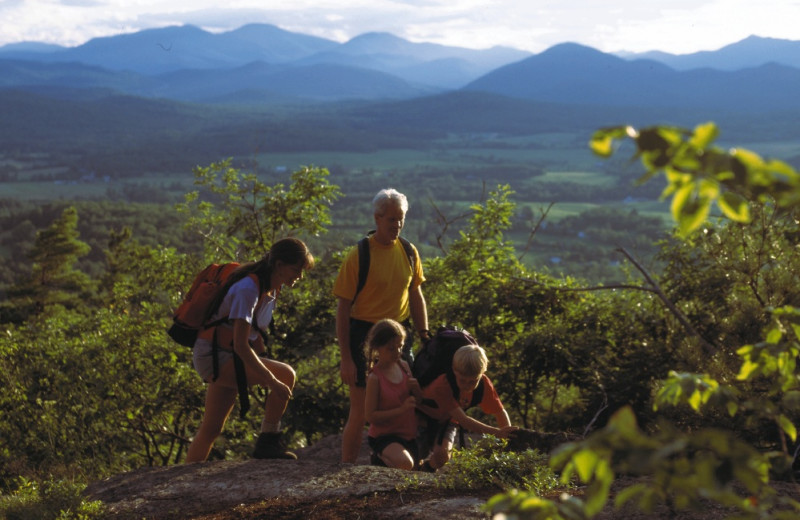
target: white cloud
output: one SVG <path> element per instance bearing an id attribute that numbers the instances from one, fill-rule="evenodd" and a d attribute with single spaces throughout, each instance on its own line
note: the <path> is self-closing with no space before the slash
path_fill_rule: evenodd
<path id="1" fill-rule="evenodd" d="M 428 41 L 450 45 L 479 48 L 503 45 L 539 52 L 555 44 L 570 41 L 585 44 L 607 52 L 620 50 L 643 51 L 656 49 L 677 53 L 715 49 L 754 34 L 789 39 L 796 39 L 796 23 L 800 18 L 800 0 L 617 0 L 292 0 L 229 0 L 223 3 L 213 0 L 61 0 L 3 0 L 0 4 L 0 45 L 18 41 L 32 41 L 76 45 L 95 37 L 170 25 L 191 24 L 213 31 L 228 31 L 249 23 L 271 23 L 287 30 L 343 41 L 366 32 L 388 32 L 415 41 Z"/>

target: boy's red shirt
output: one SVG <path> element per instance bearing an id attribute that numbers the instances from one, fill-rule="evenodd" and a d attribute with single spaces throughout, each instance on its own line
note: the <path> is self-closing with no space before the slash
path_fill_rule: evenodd
<path id="1" fill-rule="evenodd" d="M 441 422 L 449 419 L 452 411 L 458 407 L 466 407 L 472 399 L 472 391 L 465 393 L 460 391 L 458 398 L 454 397 L 452 390 L 446 375 L 441 375 L 423 390 L 423 398 L 433 400 L 438 408 L 423 406 L 422 411 L 431 417 Z M 490 379 L 485 374 L 481 376 L 484 385 L 482 401 L 478 405 L 484 413 L 494 415 L 502 412 L 504 408 Z"/>

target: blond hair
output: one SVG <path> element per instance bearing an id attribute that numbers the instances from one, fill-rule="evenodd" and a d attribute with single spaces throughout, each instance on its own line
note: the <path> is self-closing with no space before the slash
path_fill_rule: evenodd
<path id="1" fill-rule="evenodd" d="M 458 349 L 453 356 L 453 369 L 457 371 L 461 374 L 468 377 L 476 377 L 484 374 L 488 367 L 488 359 L 484 349 L 477 345 L 466 345 Z"/>
<path id="2" fill-rule="evenodd" d="M 368 368 L 372 367 L 376 360 L 376 352 L 379 348 L 387 345 L 393 340 L 399 337 L 401 339 L 401 343 L 405 342 L 406 334 L 406 330 L 404 326 L 395 320 L 389 319 L 384 319 L 375 323 L 368 332 L 364 347 L 367 360 Z"/>

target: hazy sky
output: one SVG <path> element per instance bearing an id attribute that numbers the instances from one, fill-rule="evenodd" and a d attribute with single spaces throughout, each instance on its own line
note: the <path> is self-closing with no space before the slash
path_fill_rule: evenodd
<path id="1" fill-rule="evenodd" d="M 388 32 L 412 41 L 422 41 L 472 48 L 486 48 L 503 45 L 538 53 L 558 43 L 577 42 L 605 52 L 660 50 L 677 54 L 716 49 L 753 35 L 800 41 L 800 0 L 312 0 L 0 0 L 0 45 L 23 41 L 37 41 L 74 46 L 96 37 L 173 25 L 191 24 L 213 32 L 229 31 L 248 23 L 269 23 L 290 31 L 314 35 L 342 42 L 365 32 Z"/>

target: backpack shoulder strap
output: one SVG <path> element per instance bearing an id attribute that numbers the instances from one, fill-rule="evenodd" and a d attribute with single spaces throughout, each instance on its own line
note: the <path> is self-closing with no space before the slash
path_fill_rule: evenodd
<path id="1" fill-rule="evenodd" d="M 406 239 L 402 237 L 398 237 L 400 241 L 403 246 L 409 261 L 411 267 L 412 273 L 412 278 L 415 270 L 415 264 L 416 256 L 414 252 L 414 248 L 410 242 Z"/>
<path id="2" fill-rule="evenodd" d="M 472 396 L 469 404 L 463 409 L 465 410 L 477 405 L 483 400 L 484 386 L 483 376 L 482 376 L 478 385 L 472 393 Z M 458 402 L 460 392 L 456 380 L 455 375 L 451 369 L 445 374 L 450 385 L 454 397 Z"/>
<path id="3" fill-rule="evenodd" d="M 229 321 L 227 316 L 221 317 L 213 321 L 209 321 L 212 316 L 219 310 L 225 295 L 220 294 L 213 305 L 207 311 L 204 328 L 209 329 L 220 325 Z M 220 266 L 215 276 L 217 281 L 221 286 L 221 290 L 227 282 L 225 280 L 241 265 L 236 262 L 231 262 Z M 260 296 L 261 292 L 261 287 L 260 280 L 257 274 L 253 273 L 248 275 L 254 282 L 258 288 Z M 261 296 L 258 297 L 260 301 Z"/>
<path id="4" fill-rule="evenodd" d="M 369 239 L 368 236 L 360 239 L 357 246 L 358 248 L 358 263 L 359 267 L 358 274 L 358 280 L 356 290 L 352 302 L 355 302 L 358 295 L 365 285 L 369 269 L 370 260 Z"/>
<path id="5" fill-rule="evenodd" d="M 482 376 L 477 388 L 473 392 L 472 399 L 470 405 L 470 407 L 478 405 L 483 400 L 484 390 L 484 381 Z"/>
<path id="6" fill-rule="evenodd" d="M 365 285 L 367 276 L 369 271 L 370 261 L 369 236 L 376 232 L 372 230 L 363 238 L 357 243 L 358 251 L 359 264 L 357 287 L 351 303 L 355 302 L 356 298 Z M 415 266 L 416 256 L 414 252 L 414 248 L 410 241 L 402 237 L 398 237 L 405 251 L 411 268 L 412 276 L 412 281 L 408 288 L 410 289 L 413 282 L 413 278 L 415 270 Z"/>

